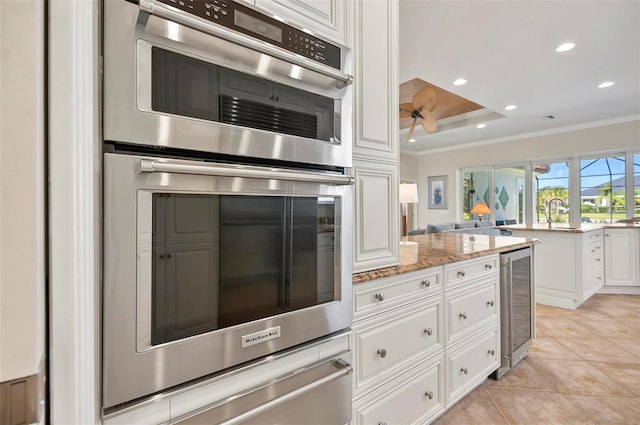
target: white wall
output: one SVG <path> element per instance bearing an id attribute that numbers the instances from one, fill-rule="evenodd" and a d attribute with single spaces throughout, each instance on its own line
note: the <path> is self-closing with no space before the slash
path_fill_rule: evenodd
<path id="1" fill-rule="evenodd" d="M 419 195 L 426 192 L 427 177 L 437 175 L 449 175 L 449 208 L 445 210 L 428 210 L 424 201 L 419 204 L 418 225 L 425 228 L 426 224 L 458 220 L 460 215 L 461 187 L 459 171 L 461 168 L 500 165 L 510 165 L 527 161 L 569 157 L 595 153 L 640 150 L 640 120 L 636 119 L 628 122 L 554 134 L 531 137 L 497 143 L 479 145 L 466 148 L 418 155 L 416 158 Z M 413 170 L 414 164 L 409 155 L 400 155 L 400 175 L 404 175 L 403 168 Z"/>
<path id="2" fill-rule="evenodd" d="M 42 1 L 27 0 L 23 1 L 0 1 L 0 253 L 0 383 L 37 374 L 45 349 L 45 265 L 44 260 L 45 240 L 44 91 L 44 5 Z"/>

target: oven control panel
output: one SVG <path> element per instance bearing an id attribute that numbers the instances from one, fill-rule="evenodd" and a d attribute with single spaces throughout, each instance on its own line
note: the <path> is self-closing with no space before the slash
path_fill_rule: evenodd
<path id="1" fill-rule="evenodd" d="M 232 0 L 158 0 L 158 1 L 212 22 L 253 37 L 326 65 L 340 70 L 340 48 L 328 42 L 308 33 L 291 26 Z"/>

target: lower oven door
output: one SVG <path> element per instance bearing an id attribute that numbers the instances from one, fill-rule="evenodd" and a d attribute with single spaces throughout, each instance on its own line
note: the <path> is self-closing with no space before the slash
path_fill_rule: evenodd
<path id="1" fill-rule="evenodd" d="M 351 419 L 351 374 L 353 370 L 350 364 L 350 353 L 345 353 L 338 358 L 322 362 L 255 388 L 242 394 L 237 394 L 224 401 L 172 421 L 181 425 L 217 424 L 232 425 L 240 424 L 247 425 L 251 424 L 308 425 L 347 424 Z"/>
<path id="2" fill-rule="evenodd" d="M 335 174 L 113 154 L 105 154 L 104 221 L 104 408 L 135 400 L 349 327 L 351 323 L 351 238 L 343 229 L 350 229 L 351 177 Z"/>

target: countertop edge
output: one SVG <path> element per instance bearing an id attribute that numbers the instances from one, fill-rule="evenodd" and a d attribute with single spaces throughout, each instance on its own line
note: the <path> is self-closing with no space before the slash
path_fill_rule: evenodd
<path id="1" fill-rule="evenodd" d="M 440 233 L 432 235 L 424 235 L 410 238 L 418 242 L 414 249 L 416 252 L 412 253 L 410 248 L 401 246 L 401 255 L 411 256 L 416 260 L 402 258 L 399 265 L 361 272 L 353 274 L 352 281 L 354 285 L 365 283 L 374 280 L 414 272 L 474 258 L 511 251 L 532 246 L 542 241 L 532 238 L 459 234 L 452 234 Z M 454 248 L 435 247 L 443 242 L 456 246 Z M 481 246 L 476 249 L 468 246 L 474 242 Z"/>

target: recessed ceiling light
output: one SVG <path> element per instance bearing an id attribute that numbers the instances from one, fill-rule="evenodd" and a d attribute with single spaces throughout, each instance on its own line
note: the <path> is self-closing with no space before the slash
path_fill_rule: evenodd
<path id="1" fill-rule="evenodd" d="M 566 52 L 573 49 L 576 46 L 575 43 L 573 43 L 567 42 L 569 43 L 564 43 L 560 45 L 556 48 L 556 52 Z"/>
<path id="2" fill-rule="evenodd" d="M 597 86 L 599 87 L 597 88 L 605 88 L 613 86 L 616 83 L 609 81 L 605 82 L 603 82 Z"/>
<path id="3" fill-rule="evenodd" d="M 517 105 L 509 105 L 505 107 L 505 110 L 509 111 L 514 110 L 517 108 Z"/>
<path id="4" fill-rule="evenodd" d="M 467 83 L 467 80 L 462 78 L 461 78 L 454 80 L 453 84 L 457 86 L 463 85 Z"/>
<path id="5" fill-rule="evenodd" d="M 416 142 L 416 139 L 412 138 L 407 141 L 410 143 L 412 143 Z"/>
<path id="6" fill-rule="evenodd" d="M 486 126 L 486 124 L 482 123 L 478 124 L 477 127 L 478 129 L 485 128 Z"/>

